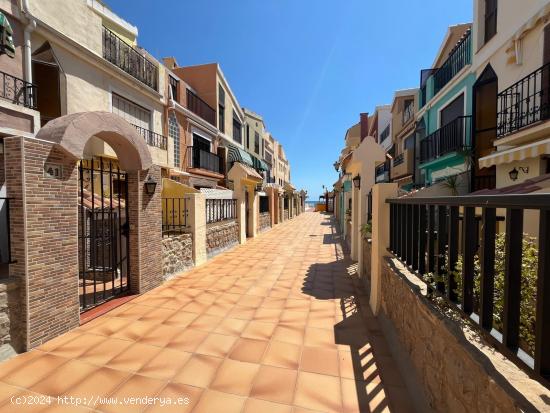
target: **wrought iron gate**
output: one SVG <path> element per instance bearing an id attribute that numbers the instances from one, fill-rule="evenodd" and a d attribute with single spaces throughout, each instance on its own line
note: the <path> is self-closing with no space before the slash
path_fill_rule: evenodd
<path id="1" fill-rule="evenodd" d="M 129 290 L 128 273 L 129 228 L 128 215 L 128 190 L 126 173 L 120 170 L 116 161 L 98 158 L 83 160 L 79 163 L 79 225 L 78 229 L 79 251 L 79 291 L 81 312 L 113 298 L 124 294 Z"/>

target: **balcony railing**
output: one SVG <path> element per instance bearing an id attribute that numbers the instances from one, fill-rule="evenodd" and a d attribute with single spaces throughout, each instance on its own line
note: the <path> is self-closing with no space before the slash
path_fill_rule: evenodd
<path id="1" fill-rule="evenodd" d="M 438 93 L 442 88 L 454 78 L 466 65 L 471 64 L 472 49 L 471 48 L 471 32 L 469 29 L 464 36 L 452 51 L 447 59 L 434 74 L 434 94 Z"/>
<path id="2" fill-rule="evenodd" d="M 217 173 L 221 173 L 221 158 L 216 154 L 201 149 L 197 147 L 191 146 L 187 148 L 187 164 L 189 168 L 203 169 Z"/>
<path id="3" fill-rule="evenodd" d="M 468 147 L 467 141 L 471 135 L 471 116 L 461 116 L 442 127 L 421 141 L 420 154 L 420 162 L 423 163 L 431 161 L 449 153 L 462 150 Z"/>
<path id="4" fill-rule="evenodd" d="M 12 103 L 33 109 L 37 109 L 37 89 L 36 85 L 27 82 L 19 78 L 0 71 L 0 97 L 9 101 Z"/>
<path id="5" fill-rule="evenodd" d="M 237 199 L 206 199 L 206 222 L 211 223 L 218 222 L 226 220 L 232 220 L 237 218 Z"/>
<path id="6" fill-rule="evenodd" d="M 124 41 L 113 32 L 103 26 L 103 58 L 121 69 L 138 80 L 158 92 L 158 67 L 135 49 Z"/>
<path id="7" fill-rule="evenodd" d="M 498 94 L 497 136 L 499 138 L 516 132 L 521 129 L 541 121 L 550 119 L 550 64 L 546 64 L 533 72 Z"/>
<path id="8" fill-rule="evenodd" d="M 550 195 L 521 194 L 517 195 L 465 196 L 421 198 L 408 197 L 388 200 L 390 207 L 390 251 L 426 284 L 428 298 L 443 300 L 463 314 L 464 318 L 507 357 L 537 377 L 550 378 L 550 322 L 550 291 L 548 284 L 550 277 Z M 524 234 L 525 210 L 537 210 L 537 234 Z"/>
<path id="9" fill-rule="evenodd" d="M 405 158 L 404 157 L 404 153 L 401 153 L 394 158 L 393 163 L 393 167 L 398 166 L 404 163 Z"/>
<path id="10" fill-rule="evenodd" d="M 133 125 L 137 130 L 139 134 L 143 137 L 148 145 L 162 149 L 167 151 L 167 138 L 164 136 L 144 128 L 140 127 L 136 125 Z"/>
<path id="11" fill-rule="evenodd" d="M 197 95 L 189 89 L 187 89 L 186 98 L 187 96 L 187 107 L 190 111 L 194 113 L 212 125 L 216 126 L 216 114 L 215 110 L 211 107 L 203 100 Z"/>

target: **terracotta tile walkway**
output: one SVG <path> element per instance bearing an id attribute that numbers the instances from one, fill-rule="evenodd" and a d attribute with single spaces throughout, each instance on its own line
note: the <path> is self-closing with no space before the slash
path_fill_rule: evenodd
<path id="1" fill-rule="evenodd" d="M 276 413 L 412 411 L 411 402 L 387 345 L 366 305 L 366 299 L 355 276 L 353 263 L 342 252 L 328 216 L 317 213 L 307 213 L 277 227 L 242 246 L 236 248 L 89 323 L 38 348 L 0 365 L 0 412 L 40 411 L 163 412 L 225 413 L 240 412 Z M 131 396 L 141 398 L 146 396 L 157 397 L 157 401 L 137 400 L 123 399 Z M 78 407 L 71 403 L 70 396 L 76 397 L 71 402 L 87 403 Z M 164 406 L 168 401 L 180 405 Z"/>

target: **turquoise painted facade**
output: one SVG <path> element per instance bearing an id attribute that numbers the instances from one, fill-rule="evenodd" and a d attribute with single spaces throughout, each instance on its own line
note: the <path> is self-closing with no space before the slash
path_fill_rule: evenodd
<path id="1" fill-rule="evenodd" d="M 450 82 L 456 82 L 444 95 L 438 98 L 436 102 L 430 102 L 434 96 L 434 80 L 433 75 L 428 79 L 426 85 L 426 92 L 427 108 L 424 113 L 418 120 L 420 123 L 423 119 L 426 129 L 425 135 L 422 139 L 437 131 L 440 127 L 445 125 L 440 125 L 440 111 L 463 93 L 464 95 L 464 115 L 468 116 L 472 114 L 473 97 L 473 86 L 477 78 L 473 72 L 462 76 L 458 83 L 455 78 Z M 452 170 L 459 170 L 466 160 L 464 152 L 453 152 L 419 165 L 419 168 L 424 177 L 424 183 L 428 185 L 434 184 L 433 173 L 449 168 Z M 471 128 L 467 128 L 465 139 L 466 146 L 471 146 Z M 422 95 L 422 89 L 418 92 Z M 421 102 L 421 95 L 419 100 Z"/>

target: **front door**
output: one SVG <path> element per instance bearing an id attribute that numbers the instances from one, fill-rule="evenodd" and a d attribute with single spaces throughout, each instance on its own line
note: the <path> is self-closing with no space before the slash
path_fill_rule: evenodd
<path id="1" fill-rule="evenodd" d="M 126 173 L 120 170 L 116 161 L 99 158 L 88 160 L 82 160 L 79 165 L 79 224 L 78 228 L 79 278 L 80 311 L 87 310 L 113 298 L 129 292 L 128 271 L 129 228 L 128 213 L 128 186 Z"/>

